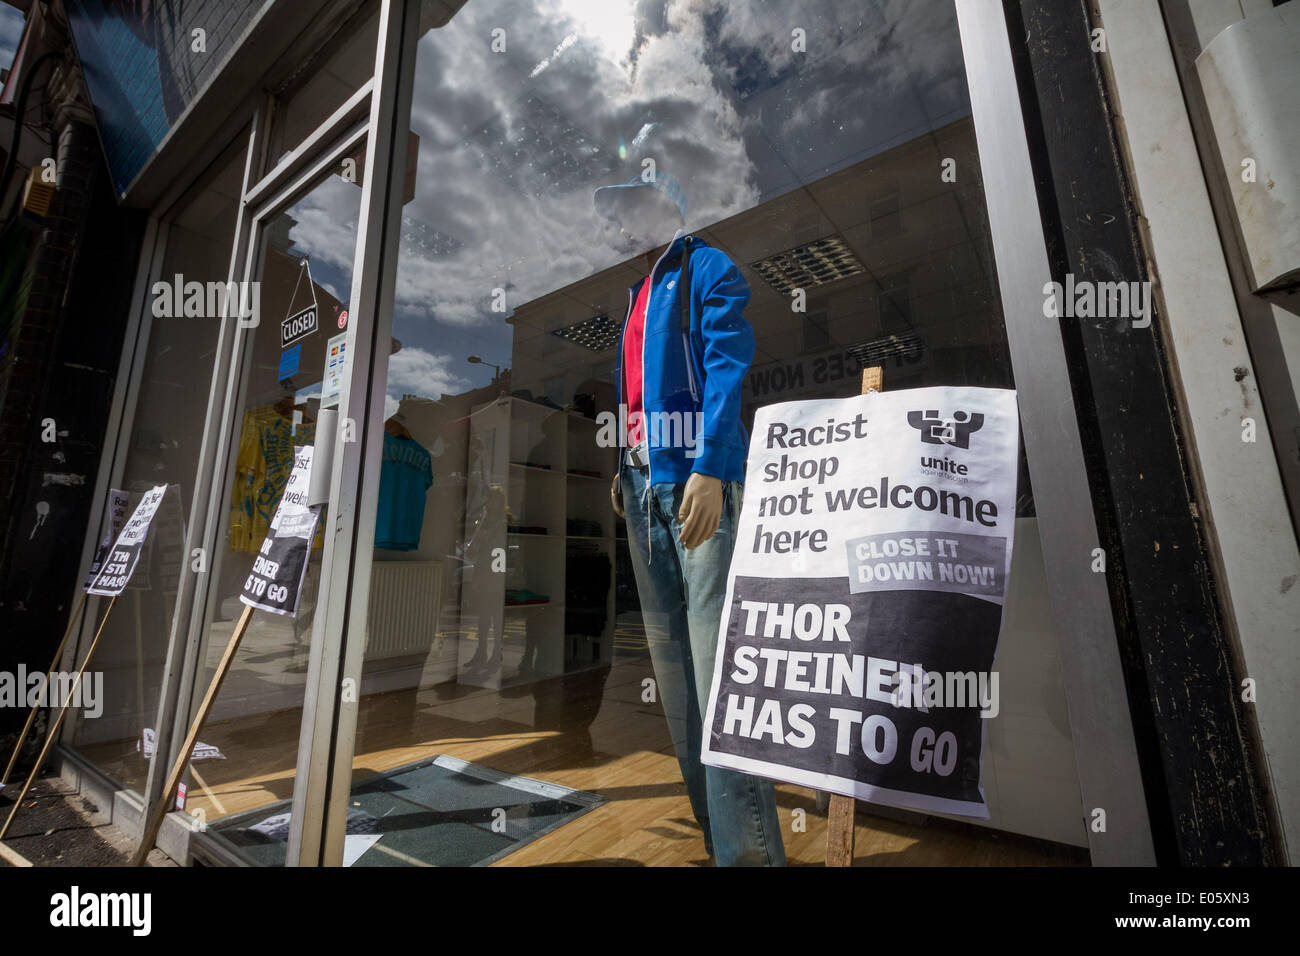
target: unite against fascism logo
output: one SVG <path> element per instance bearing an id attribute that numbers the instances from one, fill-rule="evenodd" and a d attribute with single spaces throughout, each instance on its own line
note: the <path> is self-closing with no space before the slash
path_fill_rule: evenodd
<path id="1" fill-rule="evenodd" d="M 908 411 L 907 420 L 910 426 L 920 431 L 922 442 L 933 444 L 946 444 L 959 448 L 969 448 L 971 434 L 982 428 L 985 416 L 981 413 L 973 413 L 961 410 L 954 411 L 952 418 L 948 419 L 940 417 L 937 410 Z"/>

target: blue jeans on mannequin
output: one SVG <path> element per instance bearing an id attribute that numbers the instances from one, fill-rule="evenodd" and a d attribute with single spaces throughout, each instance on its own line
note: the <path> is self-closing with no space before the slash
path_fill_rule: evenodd
<path id="1" fill-rule="evenodd" d="M 682 526 L 677 517 L 685 484 L 662 483 L 647 487 L 647 468 L 622 464 L 620 482 L 631 555 L 657 686 L 693 811 L 719 866 L 784 866 L 786 861 L 772 781 L 700 764 L 702 716 L 707 706 L 714 665 L 719 625 L 742 496 L 742 482 L 723 482 L 723 508 L 717 533 L 696 548 L 687 550 L 677 539 Z"/>

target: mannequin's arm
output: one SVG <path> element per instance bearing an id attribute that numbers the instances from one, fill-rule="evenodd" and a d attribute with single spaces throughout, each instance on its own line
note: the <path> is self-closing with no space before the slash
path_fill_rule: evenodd
<path id="1" fill-rule="evenodd" d="M 742 313 L 751 295 L 748 285 L 736 265 L 723 253 L 712 248 L 699 250 L 692 259 L 692 284 L 700 293 L 699 330 L 703 345 L 703 391 L 701 403 L 702 423 L 696 442 L 697 453 L 692 464 L 692 472 L 721 478 L 728 456 L 734 453 L 743 382 L 754 356 L 755 342 L 753 329 Z"/>
<path id="2" fill-rule="evenodd" d="M 722 470 L 735 435 L 743 379 L 752 361 L 755 345 L 753 331 L 742 312 L 750 297 L 749 286 L 733 262 L 720 251 L 708 249 L 696 254 L 699 267 L 693 276 L 692 285 L 702 289 L 699 312 L 701 337 L 704 345 L 703 365 L 702 428 L 696 437 L 697 451 L 678 516 L 682 523 L 680 541 L 690 550 L 716 534 L 722 510 Z"/>

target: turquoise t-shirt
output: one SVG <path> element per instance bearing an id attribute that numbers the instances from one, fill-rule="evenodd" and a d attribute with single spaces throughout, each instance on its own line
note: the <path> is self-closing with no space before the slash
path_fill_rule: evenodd
<path id="1" fill-rule="evenodd" d="M 413 440 L 395 436 L 385 432 L 376 522 L 375 547 L 405 551 L 418 549 L 424 515 L 427 492 L 433 482 L 431 458 L 430 453 Z"/>

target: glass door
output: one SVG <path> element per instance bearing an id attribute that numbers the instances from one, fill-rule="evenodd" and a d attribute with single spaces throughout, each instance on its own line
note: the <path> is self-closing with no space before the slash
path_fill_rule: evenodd
<path id="1" fill-rule="evenodd" d="M 339 402 L 340 359 L 346 352 L 356 272 L 356 249 L 363 190 L 356 170 L 365 164 L 365 139 L 355 131 L 344 144 L 288 185 L 255 216 L 246 273 L 256 310 L 241 317 L 242 335 L 236 344 L 233 428 L 223 490 L 222 524 L 211 568 L 205 622 L 187 722 L 199 705 L 245 607 L 240 601 L 301 448 L 330 445 L 335 434 L 323 432 Z M 205 821 L 208 831 L 248 863 L 284 866 L 298 762 L 298 744 L 306 706 L 310 654 L 319 601 L 328 504 L 323 504 L 308 556 L 295 616 L 255 610 L 201 735 L 189 772 L 186 810 Z"/>

